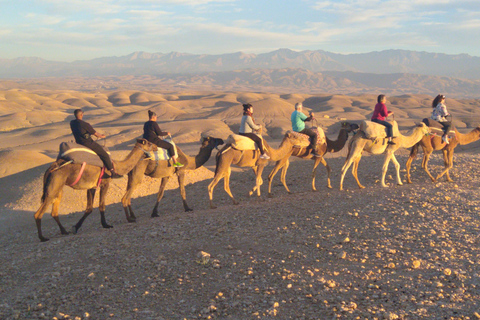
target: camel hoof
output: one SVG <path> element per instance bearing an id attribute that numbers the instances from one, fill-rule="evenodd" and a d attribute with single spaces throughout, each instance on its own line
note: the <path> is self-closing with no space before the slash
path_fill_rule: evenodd
<path id="1" fill-rule="evenodd" d="M 136 221 L 136 219 L 134 218 L 129 218 L 128 217 L 127 222 L 131 223 L 135 223 Z"/>
<path id="2" fill-rule="evenodd" d="M 269 198 L 273 198 L 273 196 L 270 192 L 267 197 Z"/>
<path id="3" fill-rule="evenodd" d="M 186 212 L 191 212 L 194 210 L 190 208 L 186 208 L 185 211 Z"/>
<path id="4" fill-rule="evenodd" d="M 101 226 L 106 229 L 113 228 L 113 226 L 111 225 L 106 224 Z"/>
<path id="5" fill-rule="evenodd" d="M 331 185 L 327 185 L 327 188 L 332 189 L 332 186 Z"/>
<path id="6" fill-rule="evenodd" d="M 235 205 L 239 205 L 239 202 L 234 200 L 233 203 Z"/>
<path id="7" fill-rule="evenodd" d="M 44 237 L 40 237 L 40 241 L 42 242 L 46 242 L 50 240 L 50 239 Z"/>
<path id="8" fill-rule="evenodd" d="M 76 226 L 72 226 L 71 231 L 71 233 L 75 235 L 76 233 L 77 235 L 77 230 Z"/>
<path id="9" fill-rule="evenodd" d="M 151 216 L 151 218 L 155 218 L 159 217 L 158 213 L 152 213 Z"/>
<path id="10" fill-rule="evenodd" d="M 249 191 L 248 196 L 249 194 L 249 197 L 253 195 L 253 191 Z"/>
<path id="11" fill-rule="evenodd" d="M 217 206 L 215 206 L 211 205 L 210 208 L 211 209 L 217 209 Z"/>

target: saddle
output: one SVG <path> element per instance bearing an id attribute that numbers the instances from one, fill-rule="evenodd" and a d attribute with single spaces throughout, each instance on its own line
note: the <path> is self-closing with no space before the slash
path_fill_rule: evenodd
<path id="1" fill-rule="evenodd" d="M 301 140 L 300 147 L 308 147 L 310 144 L 310 137 L 307 135 L 302 133 L 291 131 L 287 132 L 295 136 Z M 326 138 L 323 129 L 316 127 L 312 127 L 311 129 L 316 133 L 317 137 L 317 145 L 325 144 L 326 142 Z"/>
<path id="2" fill-rule="evenodd" d="M 158 148 L 157 149 L 150 152 L 148 152 L 149 156 L 147 159 L 155 161 L 167 160 L 171 159 L 171 158 L 168 153 L 167 149 L 162 148 L 155 145 L 154 144 L 154 148 L 156 146 Z M 168 137 L 162 140 L 169 142 L 174 146 L 175 153 L 175 156 L 178 156 L 176 146 L 171 137 Z"/>
<path id="3" fill-rule="evenodd" d="M 99 167 L 103 167 L 104 165 L 102 161 L 98 155 L 92 150 L 82 145 L 78 144 L 74 142 L 61 142 L 59 149 L 59 153 L 57 157 L 57 160 L 61 159 L 66 161 L 70 161 L 76 164 L 81 164 L 85 163 L 90 165 Z M 108 154 L 110 154 L 107 148 L 103 147 Z"/>
<path id="4" fill-rule="evenodd" d="M 232 134 L 230 135 L 229 135 L 225 142 L 225 144 L 229 144 L 235 149 L 243 151 L 244 150 L 259 150 L 258 145 L 253 140 L 248 137 L 236 134 Z M 260 135 L 259 137 L 263 139 Z"/>
<path id="5" fill-rule="evenodd" d="M 431 129 L 431 135 L 434 136 L 443 136 L 444 132 L 443 129 L 443 125 L 437 121 L 429 118 L 425 118 L 421 121 L 424 123 Z M 454 126 L 452 125 L 450 130 L 447 134 L 449 138 L 454 138 L 455 134 Z"/>
<path id="6" fill-rule="evenodd" d="M 361 122 L 360 127 L 360 131 L 362 131 L 365 135 L 367 139 L 371 139 L 374 140 L 376 139 L 387 138 L 386 127 L 382 125 L 371 121 L 365 120 Z M 396 121 L 390 121 L 388 122 L 392 124 L 393 128 L 392 127 L 393 133 L 393 137 L 395 137 L 399 136 L 399 132 L 398 125 Z"/>

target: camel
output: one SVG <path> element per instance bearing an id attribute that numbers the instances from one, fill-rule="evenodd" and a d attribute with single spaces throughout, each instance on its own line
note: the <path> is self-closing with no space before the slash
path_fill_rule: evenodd
<path id="1" fill-rule="evenodd" d="M 215 175 L 211 183 L 209 184 L 208 189 L 210 204 L 210 208 L 215 209 L 216 207 L 213 203 L 213 191 L 215 187 L 222 178 L 224 178 L 224 189 L 231 198 L 235 205 L 239 204 L 231 192 L 229 184 L 231 169 L 231 165 L 234 164 L 240 167 L 249 167 L 253 169 L 256 177 L 256 184 L 249 194 L 250 196 L 257 190 L 257 196 L 261 197 L 260 187 L 263 183 L 261 176 L 264 168 L 268 163 L 268 161 L 278 161 L 286 157 L 289 157 L 295 145 L 302 144 L 299 138 L 292 134 L 287 132 L 282 140 L 278 149 L 272 149 L 264 139 L 264 144 L 270 159 L 260 159 L 260 150 L 237 150 L 228 144 L 217 153 Z"/>
<path id="2" fill-rule="evenodd" d="M 212 151 L 220 145 L 224 144 L 223 140 L 211 137 L 206 137 L 201 140 L 202 144 L 199 153 L 194 157 L 187 156 L 177 146 L 178 161 L 185 165 L 179 168 L 173 167 L 171 160 L 162 160 L 158 161 L 152 160 L 141 161 L 129 172 L 128 177 L 127 189 L 125 194 L 122 199 L 122 203 L 126 216 L 128 222 L 136 222 L 136 217 L 131 206 L 131 197 L 136 187 L 142 182 L 144 174 L 153 178 L 162 178 L 161 183 L 154 208 L 151 217 L 159 217 L 158 212 L 158 207 L 160 202 L 163 197 L 165 188 L 170 178 L 175 174 L 177 175 L 179 186 L 185 212 L 192 211 L 186 201 L 186 196 L 184 179 L 187 170 L 194 170 L 202 166 L 207 162 L 211 155 Z"/>
<path id="3" fill-rule="evenodd" d="M 396 169 L 397 185 L 403 185 L 400 178 L 400 165 L 395 157 L 394 152 L 400 148 L 407 148 L 411 147 L 417 143 L 429 132 L 429 128 L 423 123 L 421 123 L 415 127 L 412 134 L 408 136 L 404 136 L 399 133 L 397 137 L 392 140 L 396 143 L 393 145 L 387 144 L 385 139 L 377 139 L 374 141 L 365 137 L 365 132 L 358 131 L 351 140 L 348 146 L 348 154 L 344 165 L 341 171 L 340 190 L 343 190 L 343 182 L 347 169 L 353 164 L 352 173 L 360 189 L 365 187 L 359 182 L 357 173 L 359 161 L 360 161 L 363 151 L 366 151 L 372 154 L 381 154 L 385 152 L 385 159 L 383 164 L 381 182 L 382 187 L 388 187 L 385 183 L 385 177 L 390 160 L 392 160 Z"/>
<path id="4" fill-rule="evenodd" d="M 406 168 L 407 172 L 406 177 L 408 183 L 412 183 L 410 175 L 411 164 L 417 154 L 419 146 L 423 149 L 424 154 L 422 162 L 422 167 L 434 183 L 436 181 L 444 175 L 445 175 L 447 181 L 452 182 L 452 180 L 449 175 L 449 171 L 453 166 L 453 158 L 454 150 L 457 145 L 465 145 L 476 141 L 480 139 L 480 126 L 474 129 L 470 132 L 466 134 L 459 133 L 456 128 L 453 128 L 455 132 L 455 136 L 451 138 L 449 144 L 442 141 L 441 136 L 436 136 L 432 135 L 423 137 L 419 142 L 412 147 L 409 158 L 406 163 Z M 444 170 L 438 175 L 436 179 L 432 176 L 428 169 L 428 163 L 430 155 L 434 150 L 442 150 L 444 158 Z"/>
<path id="5" fill-rule="evenodd" d="M 340 131 L 336 140 L 331 140 L 326 136 L 326 143 L 322 144 L 317 147 L 317 152 L 323 156 L 321 157 L 314 157 L 305 147 L 295 148 L 292 151 L 291 156 L 295 156 L 304 159 L 314 159 L 314 164 L 312 172 L 312 190 L 317 192 L 315 185 L 316 169 L 319 163 L 321 163 L 326 167 L 328 176 L 327 179 L 327 187 L 332 189 L 330 181 L 331 169 L 323 157 L 327 152 L 334 153 L 342 150 L 346 143 L 347 142 L 349 133 L 359 128 L 358 124 L 353 124 L 346 122 L 342 122 Z M 286 183 L 286 173 L 288 169 L 290 161 L 289 162 L 289 157 L 285 157 L 285 158 L 277 162 L 275 166 L 268 176 L 268 197 L 272 197 L 271 189 L 271 185 L 274 177 L 279 170 L 282 169 L 281 176 L 281 181 L 288 193 L 291 193 Z"/>
<path id="6" fill-rule="evenodd" d="M 63 186 L 68 185 L 77 190 L 87 190 L 87 207 L 83 216 L 72 229 L 73 234 L 79 230 L 84 221 L 93 210 L 93 203 L 97 186 L 102 169 L 101 167 L 93 166 L 87 164 L 81 177 L 75 185 L 74 183 L 78 177 L 81 170 L 82 164 L 65 163 L 65 160 L 59 159 L 50 166 L 44 174 L 42 202 L 40 207 L 36 212 L 34 216 L 36 222 L 39 240 L 43 242 L 50 240 L 43 236 L 41 228 L 41 220 L 46 210 L 51 203 L 52 207 L 52 216 L 59 226 L 61 234 L 66 235 L 68 233 L 60 222 L 58 215 L 59 207 L 63 192 Z M 114 161 L 116 172 L 121 175 L 126 174 L 144 157 L 145 153 L 152 150 L 152 144 L 143 139 L 139 139 L 132 150 L 123 161 Z M 100 191 L 99 208 L 101 216 L 101 223 L 104 228 L 113 228 L 106 222 L 105 215 L 105 201 L 111 179 L 110 175 L 102 177 L 99 187 Z"/>

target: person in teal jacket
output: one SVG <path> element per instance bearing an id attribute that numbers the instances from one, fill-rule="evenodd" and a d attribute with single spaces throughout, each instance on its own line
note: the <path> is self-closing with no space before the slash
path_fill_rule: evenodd
<path id="1" fill-rule="evenodd" d="M 321 155 L 317 154 L 316 149 L 317 140 L 317 136 L 316 132 L 309 128 L 306 128 L 305 123 L 307 121 L 315 120 L 313 112 L 310 112 L 310 115 L 308 117 L 302 112 L 303 108 L 303 103 L 296 103 L 295 107 L 295 111 L 292 113 L 291 117 L 292 127 L 293 131 L 308 135 L 310 139 L 310 144 L 307 148 L 307 150 L 311 150 L 312 154 L 316 157 L 321 157 Z"/>

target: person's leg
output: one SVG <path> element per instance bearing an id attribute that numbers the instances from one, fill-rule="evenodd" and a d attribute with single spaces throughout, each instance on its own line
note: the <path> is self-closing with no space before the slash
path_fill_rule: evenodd
<path id="1" fill-rule="evenodd" d="M 264 152 L 263 142 L 262 138 L 261 138 L 257 135 L 253 133 L 238 133 L 241 135 L 249 138 L 255 142 L 259 148 L 262 155 L 264 155 L 265 151 Z"/>
<path id="2" fill-rule="evenodd" d="M 316 132 L 309 128 L 306 128 L 299 132 L 308 135 L 310 139 L 310 144 L 308 148 L 312 150 L 312 152 L 316 157 L 317 155 L 316 151 L 317 141 L 317 136 Z"/>
<path id="3" fill-rule="evenodd" d="M 438 123 L 442 124 L 444 133 L 442 138 L 447 144 L 449 143 L 448 134 L 451 129 L 451 122 L 449 121 L 443 121 L 445 122 L 440 122 Z"/>
<path id="4" fill-rule="evenodd" d="M 107 170 L 111 171 L 113 169 L 113 165 L 111 161 L 110 157 L 107 153 L 98 143 L 94 142 L 88 142 L 83 145 L 87 147 L 94 151 L 100 158 L 104 164 Z"/>
<path id="5" fill-rule="evenodd" d="M 376 119 L 374 119 L 371 121 L 382 125 L 386 127 L 386 130 L 388 142 L 390 144 L 396 144 L 392 141 L 393 133 L 393 126 L 389 122 Z"/>

